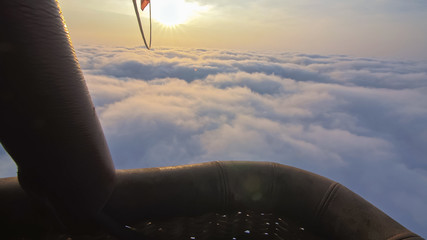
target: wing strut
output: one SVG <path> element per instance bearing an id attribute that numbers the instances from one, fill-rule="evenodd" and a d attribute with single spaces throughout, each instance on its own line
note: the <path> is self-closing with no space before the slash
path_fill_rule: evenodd
<path id="1" fill-rule="evenodd" d="M 149 0 L 141 0 L 141 10 L 145 10 L 144 9 L 148 4 L 149 6 L 149 12 L 150 30 L 150 35 L 149 44 L 147 44 L 147 43 L 143 29 L 142 24 L 136 1 L 138 0 L 133 0 L 134 9 L 136 14 L 139 27 L 144 43 L 147 49 L 151 49 L 152 35 L 152 29 L 151 10 L 151 1 Z"/>

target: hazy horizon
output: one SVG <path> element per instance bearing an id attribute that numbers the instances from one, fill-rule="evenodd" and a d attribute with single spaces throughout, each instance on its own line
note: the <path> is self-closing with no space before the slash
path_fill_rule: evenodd
<path id="1" fill-rule="evenodd" d="M 153 28 L 153 47 L 170 47 L 219 48 L 241 50 L 264 50 L 308 53 L 313 54 L 341 54 L 359 57 L 373 57 L 410 60 L 427 60 L 427 1 L 419 0 L 409 0 L 405 1 L 395 0 L 382 1 L 378 0 L 370 1 L 365 0 L 347 1 L 329 0 L 321 2 L 310 0 L 291 1 L 287 0 L 248 1 L 166 0 L 153 0 L 152 4 Z M 75 0 L 71 1 L 59 0 L 74 43 L 82 44 L 105 44 L 131 47 L 142 44 L 137 25 L 136 19 L 131 1 L 121 0 Z M 182 23 L 172 27 L 164 24 L 173 24 L 173 18 Z M 148 32 L 148 20 L 143 18 L 144 27 Z M 145 10 L 142 16 L 148 16 Z"/>

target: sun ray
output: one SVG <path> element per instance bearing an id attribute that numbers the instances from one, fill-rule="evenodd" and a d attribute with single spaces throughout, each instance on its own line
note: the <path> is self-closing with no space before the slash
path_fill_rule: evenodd
<path id="1" fill-rule="evenodd" d="M 184 0 L 160 0 L 158 1 L 151 1 L 153 5 L 152 10 L 152 14 L 153 20 L 158 22 L 163 25 L 170 27 L 175 27 L 175 26 L 187 23 L 198 16 L 203 12 L 208 10 L 210 8 L 206 6 L 201 6 L 195 2 L 188 2 Z"/>

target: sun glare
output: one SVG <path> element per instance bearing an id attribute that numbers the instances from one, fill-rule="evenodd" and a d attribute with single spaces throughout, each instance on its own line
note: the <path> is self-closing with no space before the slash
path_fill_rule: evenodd
<path id="1" fill-rule="evenodd" d="M 200 6 L 200 5 L 194 2 L 188 2 L 184 0 L 151 0 L 152 8 L 152 19 L 166 26 L 173 27 L 182 24 L 184 24 L 195 18 L 202 12 L 208 10 L 208 7 L 204 6 Z"/>

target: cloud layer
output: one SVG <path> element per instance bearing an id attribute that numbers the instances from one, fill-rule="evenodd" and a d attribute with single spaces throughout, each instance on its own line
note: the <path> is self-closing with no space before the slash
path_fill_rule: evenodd
<path id="1" fill-rule="evenodd" d="M 422 62 L 402 62 L 334 55 L 328 56 L 293 53 L 228 51 L 224 50 L 189 49 L 174 49 L 162 48 L 146 51 L 141 48 L 110 48 L 91 46 L 79 46 L 77 53 L 106 135 L 117 168 L 137 168 L 175 165 L 218 160 L 240 160 L 273 161 L 306 169 L 336 180 L 363 196 L 407 227 L 423 236 L 427 236 L 427 148 L 427 64 Z M 0 151 L 1 165 L 6 161 Z"/>

